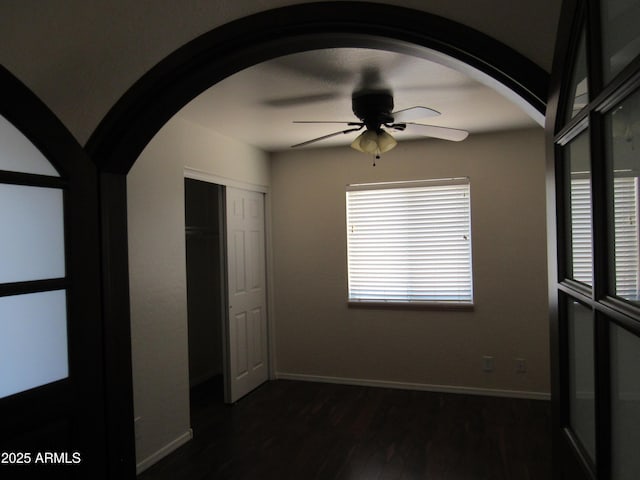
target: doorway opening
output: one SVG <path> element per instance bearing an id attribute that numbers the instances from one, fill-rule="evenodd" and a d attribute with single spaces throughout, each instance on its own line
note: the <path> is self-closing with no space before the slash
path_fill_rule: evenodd
<path id="1" fill-rule="evenodd" d="M 185 233 L 186 255 L 189 369 L 190 408 L 192 428 L 201 423 L 201 415 L 211 403 L 220 404 L 224 402 L 224 323 L 225 319 L 224 228 L 224 186 L 188 178 L 185 178 Z"/>
<path id="2" fill-rule="evenodd" d="M 269 379 L 269 356 L 267 318 L 265 236 L 265 214 L 264 193 L 237 188 L 192 178 L 184 178 L 185 210 L 185 234 L 189 383 L 192 428 L 197 427 L 199 414 L 213 404 L 234 403 Z"/>
<path id="3" fill-rule="evenodd" d="M 422 12 L 379 4 L 340 2 L 321 2 L 316 4 L 296 5 L 257 14 L 218 28 L 189 43 L 168 57 L 140 80 L 116 105 L 93 134 L 85 148 L 100 167 L 101 203 L 110 207 L 103 209 L 101 218 L 104 229 L 102 247 L 105 260 L 103 300 L 106 308 L 103 323 L 110 325 L 105 360 L 118 375 L 109 375 L 110 391 L 119 392 L 118 386 L 131 380 L 131 369 L 126 360 L 129 338 L 129 288 L 127 264 L 128 241 L 126 228 L 109 228 L 114 224 L 126 224 L 127 200 L 127 173 L 154 136 L 168 120 L 188 102 L 207 88 L 241 69 L 265 60 L 306 49 L 343 46 L 385 48 L 395 51 L 405 51 L 423 57 L 436 53 L 440 57 L 453 54 L 457 65 L 466 70 L 478 70 L 529 105 L 539 117 L 544 113 L 548 75 L 525 58 L 495 41 L 463 26 Z M 132 426 L 127 425 L 126 407 L 130 407 L 131 397 L 124 401 L 117 395 L 112 395 L 109 417 L 121 428 L 123 439 L 132 435 Z M 121 450 L 117 440 L 111 440 L 115 451 Z"/>

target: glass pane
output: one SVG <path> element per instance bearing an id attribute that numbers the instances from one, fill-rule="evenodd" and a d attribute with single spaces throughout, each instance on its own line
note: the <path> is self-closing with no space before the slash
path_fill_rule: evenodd
<path id="1" fill-rule="evenodd" d="M 0 244 L 0 283 L 65 277 L 64 229 L 63 214 L 63 192 L 59 189 L 0 184 Z"/>
<path id="2" fill-rule="evenodd" d="M 566 191 L 569 198 L 565 198 L 567 224 L 567 257 L 568 261 L 567 270 L 567 276 L 588 285 L 592 285 L 592 235 L 591 174 L 588 130 L 586 130 L 569 143 L 565 148 L 564 154 L 565 162 Z"/>
<path id="3" fill-rule="evenodd" d="M 602 15 L 604 75 L 605 81 L 609 81 L 629 64 L 640 52 L 640 30 L 638 26 L 640 22 L 640 0 L 609 0 L 602 2 Z"/>
<path id="4" fill-rule="evenodd" d="M 570 426 L 594 461 L 595 461 L 595 388 L 594 365 L 594 327 L 592 311 L 576 302 L 570 302 L 568 306 L 568 340 L 569 368 Z"/>
<path id="5" fill-rule="evenodd" d="M 59 176 L 58 172 L 34 145 L 12 124 L 0 115 L 0 170 L 54 176 Z"/>
<path id="6" fill-rule="evenodd" d="M 612 294 L 633 302 L 640 302 L 639 279 L 639 232 L 638 228 L 640 160 L 635 143 L 640 148 L 640 93 L 636 93 L 615 107 L 605 118 L 608 166 L 609 170 L 609 205 L 613 204 L 613 226 L 613 243 L 610 255 L 614 260 Z M 636 140 L 635 135 L 639 136 Z"/>
<path id="7" fill-rule="evenodd" d="M 586 50 L 586 42 L 584 30 L 581 35 L 577 53 L 572 77 L 570 90 L 568 98 L 570 107 L 567 112 L 567 121 L 574 117 L 580 110 L 588 104 L 589 100 L 588 80 L 587 75 Z"/>
<path id="8" fill-rule="evenodd" d="M 68 377 L 66 294 L 64 290 L 5 297 L 0 297 L 0 398 Z"/>
<path id="9" fill-rule="evenodd" d="M 640 455 L 638 455 L 638 445 L 640 445 L 640 384 L 640 339 L 636 336 L 621 328 L 614 325 L 611 332 L 612 423 L 612 478 L 616 480 L 636 480 L 640 471 Z"/>

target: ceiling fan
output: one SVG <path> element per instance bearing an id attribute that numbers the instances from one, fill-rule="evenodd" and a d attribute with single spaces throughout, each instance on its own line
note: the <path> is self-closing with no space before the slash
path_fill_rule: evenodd
<path id="1" fill-rule="evenodd" d="M 354 91 L 352 95 L 352 110 L 359 121 L 296 121 L 292 123 L 333 123 L 346 124 L 349 128 L 293 145 L 290 148 L 300 147 L 339 135 L 364 130 L 351 144 L 352 148 L 365 153 L 373 154 L 376 159 L 380 159 L 380 154 L 388 151 L 397 146 L 397 141 L 386 131 L 409 131 L 428 137 L 443 139 L 453 141 L 462 141 L 468 136 L 468 132 L 464 130 L 416 123 L 412 121 L 420 119 L 438 116 L 441 112 L 422 106 L 416 106 L 393 112 L 394 104 L 393 93 L 388 89 L 366 89 Z"/>

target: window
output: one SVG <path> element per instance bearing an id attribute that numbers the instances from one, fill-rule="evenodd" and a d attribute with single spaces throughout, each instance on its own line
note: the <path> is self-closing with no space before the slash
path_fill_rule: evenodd
<path id="1" fill-rule="evenodd" d="M 351 185 L 347 187 L 347 238 L 349 290 L 349 301 L 365 303 L 404 303 L 473 304 L 472 285 L 470 210 L 470 187 L 468 178 L 451 179 L 414 182 Z"/>
<path id="2" fill-rule="evenodd" d="M 640 197 L 638 177 L 624 176 L 624 172 L 615 172 L 615 177 L 613 182 L 614 226 L 615 295 L 631 301 L 637 302 L 640 297 L 640 284 L 638 276 L 640 260 L 638 218 L 639 211 L 638 204 Z M 592 274 L 592 253 L 590 179 L 576 177 L 571 179 L 571 192 L 572 232 L 573 244 L 582 247 L 573 249 L 574 279 L 584 283 L 591 284 Z"/>
<path id="3" fill-rule="evenodd" d="M 640 297 L 638 276 L 639 272 L 639 253 L 638 208 L 639 191 L 638 176 L 616 176 L 613 183 L 614 217 L 614 232 L 615 294 L 620 297 L 633 302 L 638 302 Z"/>
<path id="4" fill-rule="evenodd" d="M 572 175 L 570 187 L 571 230 L 572 264 L 572 271 L 569 275 L 575 280 L 590 285 L 592 284 L 593 266 L 592 243 L 591 180 L 589 176 L 584 176 L 581 174 Z"/>
<path id="5" fill-rule="evenodd" d="M 592 217 L 591 160 L 589 145 L 589 130 L 585 129 L 568 142 L 563 149 L 565 176 L 567 185 L 565 202 L 567 235 L 564 239 L 567 252 L 566 259 L 566 276 L 589 286 L 593 285 Z"/>
<path id="6" fill-rule="evenodd" d="M 609 293 L 640 306 L 640 233 L 639 229 L 640 177 L 640 158 L 638 154 L 636 137 L 640 134 L 640 89 L 636 91 L 614 106 L 604 117 L 608 192 L 609 229 L 614 231 L 609 243 L 609 257 L 616 268 L 610 274 Z M 636 5 L 635 13 L 640 15 L 640 2 Z"/>

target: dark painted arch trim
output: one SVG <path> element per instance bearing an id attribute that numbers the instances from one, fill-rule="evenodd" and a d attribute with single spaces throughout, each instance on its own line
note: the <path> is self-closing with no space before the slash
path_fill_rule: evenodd
<path id="1" fill-rule="evenodd" d="M 86 162 L 88 160 L 80 145 L 62 123 L 44 103 L 8 70 L 0 64 L 0 113 L 36 146 L 51 163 L 64 180 L 74 173 L 73 164 Z"/>
<path id="2" fill-rule="evenodd" d="M 438 16 L 402 7 L 363 2 L 320 2 L 279 8 L 237 20 L 217 28 L 195 39 L 171 54 L 141 78 L 117 103 L 99 125 L 87 143 L 86 149 L 102 171 L 119 174 L 126 174 L 144 148 L 166 121 L 188 102 L 207 88 L 232 74 L 257 63 L 286 54 L 317 48 L 353 46 L 396 50 L 426 48 L 441 52 L 485 73 L 510 89 L 543 114 L 546 107 L 548 76 L 546 72 L 528 59 L 501 43 L 473 29 Z"/>

